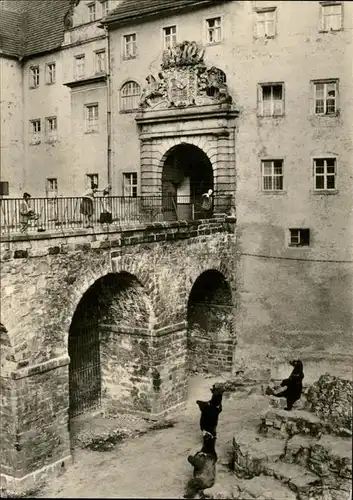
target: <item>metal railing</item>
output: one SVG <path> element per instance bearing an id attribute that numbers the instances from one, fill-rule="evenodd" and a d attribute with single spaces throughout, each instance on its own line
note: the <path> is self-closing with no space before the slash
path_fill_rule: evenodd
<path id="1" fill-rule="evenodd" d="M 192 200 L 190 196 L 177 197 L 163 196 L 122 197 L 118 196 L 94 197 L 93 202 L 93 214 L 89 217 L 83 213 L 82 202 L 82 197 L 33 198 L 29 200 L 31 211 L 28 215 L 21 214 L 21 206 L 22 198 L 4 198 L 0 200 L 0 220 L 1 234 L 18 233 L 25 233 L 39 231 L 59 231 L 89 227 L 106 227 L 110 224 L 117 229 L 121 229 L 143 224 L 159 221 L 188 220 L 211 218 L 214 213 L 225 213 L 229 214 L 232 206 L 232 195 L 227 193 L 215 193 L 213 199 L 213 209 L 209 211 L 203 210 L 201 197 Z"/>

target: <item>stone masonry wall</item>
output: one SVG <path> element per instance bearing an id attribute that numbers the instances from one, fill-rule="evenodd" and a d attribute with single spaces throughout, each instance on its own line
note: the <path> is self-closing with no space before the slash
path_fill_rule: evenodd
<path id="1" fill-rule="evenodd" d="M 128 392 L 129 409 L 154 415 L 165 411 L 185 400 L 187 376 L 186 369 L 186 324 L 188 299 L 193 285 L 200 275 L 210 269 L 219 270 L 234 288 L 232 277 L 235 263 L 233 226 L 234 218 L 212 220 L 209 224 L 204 221 L 196 221 L 191 224 L 176 222 L 168 224 L 159 223 L 122 233 L 86 235 L 85 239 L 72 237 L 52 239 L 47 235 L 28 241 L 12 241 L 1 244 L 2 272 L 1 286 L 2 320 L 8 331 L 8 351 L 14 356 L 4 359 L 2 347 L 2 361 L 10 379 L 5 380 L 3 398 L 7 402 L 3 411 L 7 422 L 0 424 L 8 428 L 2 456 L 4 480 L 9 483 L 17 477 L 22 481 L 65 467 L 70 457 L 68 423 L 69 390 L 68 343 L 70 326 L 78 305 L 86 292 L 103 277 L 128 273 L 133 279 L 125 291 L 119 290 L 99 325 L 102 344 L 103 405 L 113 411 L 123 410 L 122 397 Z M 117 396 L 119 371 L 124 370 L 126 388 Z"/>

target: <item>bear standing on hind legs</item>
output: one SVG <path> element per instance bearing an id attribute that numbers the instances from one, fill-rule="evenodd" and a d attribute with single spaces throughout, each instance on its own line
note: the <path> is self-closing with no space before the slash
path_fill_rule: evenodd
<path id="1" fill-rule="evenodd" d="M 293 360 L 289 362 L 293 367 L 292 373 L 290 374 L 289 378 L 283 380 L 280 386 L 286 386 L 285 390 L 277 394 L 273 394 L 273 396 L 278 397 L 282 397 L 286 398 L 287 402 L 287 406 L 284 410 L 290 411 L 296 401 L 300 399 L 302 392 L 302 383 L 304 376 L 303 368 L 303 364 L 301 360 Z"/>
<path id="2" fill-rule="evenodd" d="M 216 438 L 206 431 L 203 437 L 203 446 L 201 450 L 194 455 L 189 455 L 188 458 L 189 463 L 194 467 L 193 478 L 188 483 L 184 498 L 189 499 L 193 499 L 196 495 L 201 493 L 205 489 L 210 488 L 215 484 L 217 455 L 215 449 L 215 444 Z"/>
<path id="3" fill-rule="evenodd" d="M 200 423 L 200 428 L 203 433 L 207 432 L 216 437 L 216 431 L 218 423 L 219 415 L 222 411 L 222 403 L 223 389 L 216 384 L 214 384 L 211 389 L 212 395 L 211 400 L 206 402 L 199 400 L 196 401 L 199 407 L 201 412 Z"/>

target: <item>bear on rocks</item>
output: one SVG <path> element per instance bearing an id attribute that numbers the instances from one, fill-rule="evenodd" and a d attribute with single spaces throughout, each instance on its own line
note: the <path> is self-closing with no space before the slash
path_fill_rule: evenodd
<path id="1" fill-rule="evenodd" d="M 274 393 L 273 396 L 286 398 L 287 404 L 285 410 L 290 411 L 296 401 L 300 399 L 302 392 L 303 387 L 302 383 L 304 376 L 303 368 L 303 364 L 301 360 L 293 360 L 288 362 L 293 366 L 293 369 L 289 377 L 289 378 L 283 380 L 281 384 L 282 388 L 284 385 L 286 388 L 285 390 L 279 393 Z"/>

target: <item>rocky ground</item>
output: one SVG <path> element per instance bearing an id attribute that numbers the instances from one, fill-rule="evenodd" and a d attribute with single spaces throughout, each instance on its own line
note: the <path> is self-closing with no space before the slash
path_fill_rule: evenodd
<path id="1" fill-rule="evenodd" d="M 345 386 L 346 401 L 345 410 L 339 409 L 341 417 L 336 434 L 329 434 L 333 429 L 305 407 L 306 397 L 294 412 L 284 412 L 279 401 L 263 395 L 265 388 L 258 384 L 254 385 L 248 379 L 244 385 L 222 381 L 227 391 L 223 399 L 223 411 L 219 419 L 217 446 L 218 457 L 216 482 L 213 488 L 204 491 L 205 498 L 231 498 L 245 500 L 348 500 L 351 477 L 351 455 L 352 447 L 348 429 L 344 425 L 350 419 L 348 406 L 351 401 Z M 83 418 L 75 421 L 74 434 L 75 438 L 74 464 L 69 470 L 36 493 L 35 497 L 66 498 L 183 498 L 185 486 L 192 474 L 192 468 L 187 461 L 187 455 L 201 449 L 202 440 L 199 428 L 199 409 L 195 403 L 196 399 L 209 399 L 211 385 L 221 379 L 197 376 L 192 379 L 189 392 L 189 404 L 184 412 L 155 424 L 136 417 L 124 415 L 114 420 L 96 418 L 92 421 Z M 308 405 L 322 413 L 323 403 L 317 393 L 333 384 L 331 379 L 311 390 Z M 337 405 L 337 383 L 329 394 L 330 402 Z"/>

